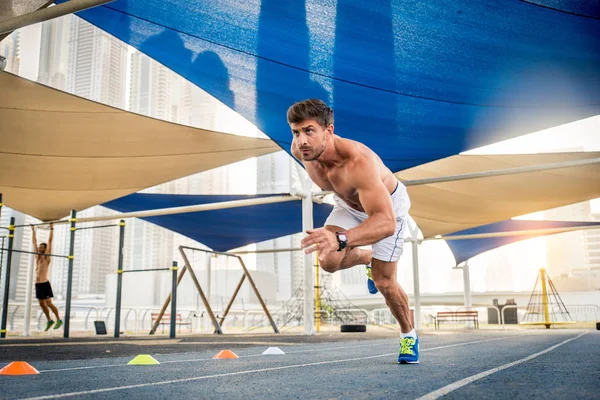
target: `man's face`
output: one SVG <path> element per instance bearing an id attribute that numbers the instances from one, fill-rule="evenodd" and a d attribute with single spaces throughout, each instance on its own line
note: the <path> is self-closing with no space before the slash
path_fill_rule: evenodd
<path id="1" fill-rule="evenodd" d="M 332 134 L 333 128 L 332 124 L 328 128 L 324 128 L 315 120 L 306 120 L 299 123 L 294 123 L 290 124 L 291 129 L 294 137 L 294 145 L 296 146 L 302 161 L 313 161 L 319 158 L 326 148 L 328 137 L 328 135 Z"/>
<path id="2" fill-rule="evenodd" d="M 38 252 L 41 253 L 45 253 L 46 251 L 46 247 L 48 246 L 44 243 L 43 243 L 38 246 Z"/>

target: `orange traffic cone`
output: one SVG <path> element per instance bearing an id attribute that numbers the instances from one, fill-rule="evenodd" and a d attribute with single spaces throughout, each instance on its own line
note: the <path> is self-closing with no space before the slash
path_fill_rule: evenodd
<path id="1" fill-rule="evenodd" d="M 26 362 L 16 361 L 17 362 L 12 362 L 0 370 L 0 375 L 21 375 L 40 374 L 36 369 Z"/>
<path id="2" fill-rule="evenodd" d="M 230 350 L 222 350 L 213 357 L 213 359 L 235 359 L 239 358 L 235 353 Z"/>

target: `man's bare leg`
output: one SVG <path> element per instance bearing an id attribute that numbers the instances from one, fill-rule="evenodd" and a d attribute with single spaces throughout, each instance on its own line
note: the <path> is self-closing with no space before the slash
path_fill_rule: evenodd
<path id="1" fill-rule="evenodd" d="M 358 265 L 366 265 L 371 264 L 372 277 L 378 290 L 382 293 L 390 310 L 399 323 L 403 333 L 409 333 L 413 328 L 409 315 L 408 296 L 397 282 L 396 272 L 397 270 L 397 262 L 386 262 L 372 258 L 372 251 L 370 250 L 355 248 L 348 248 L 338 252 L 329 253 L 325 258 L 318 257 L 322 269 L 331 273 Z M 333 232 L 343 230 L 340 227 L 328 225 L 325 228 Z"/>
<path id="2" fill-rule="evenodd" d="M 46 303 L 46 300 L 38 300 L 41 308 L 42 308 L 42 310 L 46 316 L 48 321 L 52 320 L 51 319 L 49 309 Z"/>
<path id="3" fill-rule="evenodd" d="M 50 310 L 56 315 L 57 320 L 60 320 L 59 312 L 56 306 L 53 304 L 51 299 L 49 299 L 47 300 L 48 304 L 47 305 Z"/>
<path id="4" fill-rule="evenodd" d="M 413 327 L 410 317 L 410 312 L 408 302 L 408 296 L 400 286 L 397 281 L 397 262 L 386 262 L 372 258 L 372 276 L 376 286 L 383 295 L 390 310 L 399 323 L 401 328 L 401 333 L 408 333 L 412 331 Z"/>
<path id="5" fill-rule="evenodd" d="M 398 363 L 405 363 L 412 364 L 419 363 L 419 351 L 418 338 L 410 318 L 410 312 L 408 304 L 408 297 L 404 291 L 397 282 L 397 262 L 386 262 L 372 258 L 372 252 L 356 248 L 352 248 L 339 252 L 333 252 L 329 253 L 323 258 L 319 257 L 323 269 L 328 272 L 333 272 L 361 264 L 371 264 L 372 278 L 377 288 L 383 295 L 390 310 L 400 325 L 401 331 L 400 351 L 398 357 Z"/>

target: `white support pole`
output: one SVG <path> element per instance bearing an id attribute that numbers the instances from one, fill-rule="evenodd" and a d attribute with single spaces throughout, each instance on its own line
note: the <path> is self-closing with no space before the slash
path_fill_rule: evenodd
<path id="1" fill-rule="evenodd" d="M 413 267 L 414 309 L 414 330 L 421 330 L 421 307 L 419 271 L 418 250 L 419 243 L 418 234 L 418 228 L 416 224 L 412 225 L 409 220 L 407 221 L 409 229 L 411 235 L 412 253 Z"/>
<path id="2" fill-rule="evenodd" d="M 77 223 L 95 222 L 131 218 L 138 218 L 186 213 L 234 208 L 277 203 L 292 201 L 296 201 L 301 198 L 291 195 L 280 195 L 274 196 L 256 198 L 244 200 L 238 200 L 221 202 L 187 206 L 158 209 L 132 212 L 107 216 L 89 217 L 77 218 Z M 38 225 L 45 225 L 51 222 L 54 224 L 71 223 L 69 219 L 50 221 Z"/>
<path id="3" fill-rule="evenodd" d="M 464 294 L 465 310 L 472 310 L 472 296 L 471 291 L 470 272 L 470 268 L 467 260 L 462 267 L 463 271 L 463 278 Z M 475 328 L 474 321 L 468 321 L 467 323 L 469 328 Z"/>
<path id="4" fill-rule="evenodd" d="M 29 254 L 28 261 L 26 295 L 25 304 L 24 325 L 23 336 L 30 336 L 30 326 L 32 303 L 32 299 L 34 280 L 34 258 L 33 254 Z"/>
<path id="5" fill-rule="evenodd" d="M 305 254 L 304 259 L 304 331 L 305 335 L 315 335 L 314 312 L 314 289 L 313 260 L 314 254 Z M 312 198 L 308 196 L 302 199 L 302 228 L 304 233 L 309 229 L 313 229 L 313 211 Z"/>
<path id="6" fill-rule="evenodd" d="M 0 22 L 0 35 L 12 32 L 18 29 L 31 25 L 66 15 L 78 12 L 114 1 L 115 0 L 70 0 L 70 1 L 50 7 L 41 9 L 15 17 Z"/>
<path id="7" fill-rule="evenodd" d="M 502 176 L 525 173 L 537 172 L 565 168 L 590 165 L 600 163 L 600 158 L 592 158 L 588 159 L 583 159 L 547 164 L 543 164 L 519 167 L 497 170 L 478 172 L 439 177 L 402 181 L 405 186 L 412 186 L 446 182 L 451 182 L 465 180 L 498 176 Z"/>
<path id="8" fill-rule="evenodd" d="M 313 264 L 314 254 L 304 254 L 304 261 L 303 295 L 304 299 L 303 309 L 304 321 L 304 335 L 316 335 L 314 312 L 314 266 Z M 312 187 L 312 181 L 306 172 L 296 162 L 295 164 L 300 180 L 302 183 L 302 193 L 297 193 L 296 189 L 292 187 L 292 193 L 302 197 L 302 227 L 303 233 L 310 229 L 313 229 L 313 207 L 311 191 Z"/>
<path id="9" fill-rule="evenodd" d="M 211 304 L 211 288 L 212 284 L 211 280 L 212 268 L 212 262 L 213 256 L 209 253 L 204 253 L 206 258 L 206 272 L 205 270 L 206 276 L 206 296 L 209 304 Z M 205 328 L 209 333 L 212 327 L 212 322 L 209 318 L 205 318 L 205 325 L 204 330 Z"/>
<path id="10" fill-rule="evenodd" d="M 462 265 L 463 276 L 464 298 L 464 305 L 466 310 L 470 310 L 472 306 L 471 284 L 470 283 L 470 273 L 468 260 Z"/>

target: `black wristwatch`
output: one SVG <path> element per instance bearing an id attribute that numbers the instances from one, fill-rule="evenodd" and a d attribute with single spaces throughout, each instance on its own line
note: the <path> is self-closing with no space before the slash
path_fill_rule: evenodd
<path id="1" fill-rule="evenodd" d="M 339 246 L 337 250 L 338 251 L 342 251 L 347 245 L 347 233 L 344 231 L 338 231 L 337 233 L 336 231 L 336 236 Z"/>

